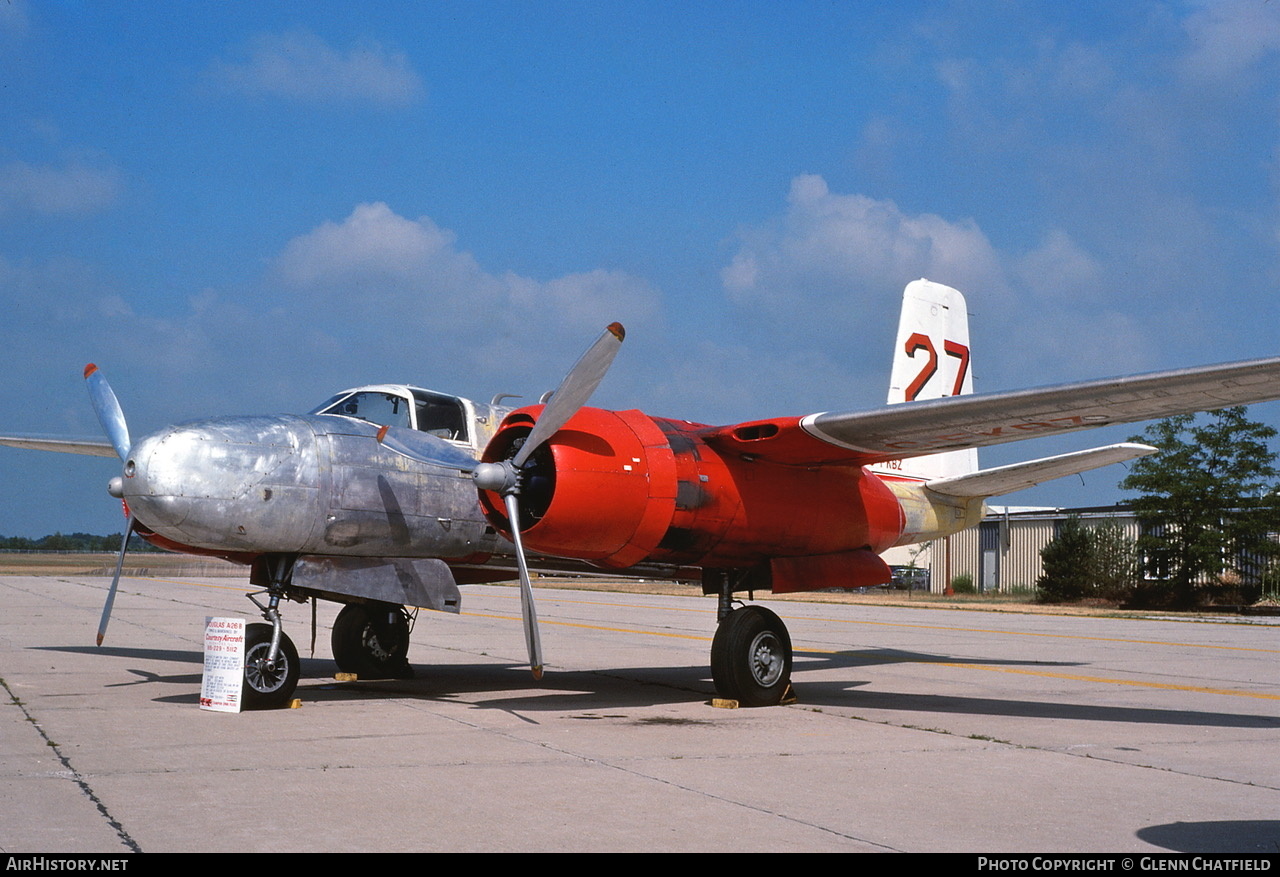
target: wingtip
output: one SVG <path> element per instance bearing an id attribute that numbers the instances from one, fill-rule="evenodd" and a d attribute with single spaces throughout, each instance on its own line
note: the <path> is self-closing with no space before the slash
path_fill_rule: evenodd
<path id="1" fill-rule="evenodd" d="M 539 665 L 540 666 L 532 666 L 531 669 L 532 674 L 535 681 L 540 681 L 543 677 L 543 667 Z"/>
<path id="2" fill-rule="evenodd" d="M 96 637 L 96 645 L 100 647 L 102 645 L 104 638 L 104 633 L 98 633 Z"/>
<path id="3" fill-rule="evenodd" d="M 99 369 L 94 363 L 88 363 L 84 368 L 83 377 L 87 379 Z"/>
<path id="4" fill-rule="evenodd" d="M 615 336 L 621 343 L 625 338 L 625 329 L 621 323 L 616 321 L 611 323 L 606 327 L 608 332 Z"/>

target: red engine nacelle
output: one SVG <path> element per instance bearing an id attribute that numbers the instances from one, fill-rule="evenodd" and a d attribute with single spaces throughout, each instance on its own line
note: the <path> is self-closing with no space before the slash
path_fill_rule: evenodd
<path id="1" fill-rule="evenodd" d="M 583 407 L 526 465 L 521 495 L 523 539 L 528 547 L 541 553 L 589 560 L 608 567 L 621 568 L 640 562 L 656 548 L 670 524 L 676 501 L 675 459 L 664 435 L 648 417 L 637 411 L 616 412 Z M 512 456 L 530 430 L 541 408 L 525 408 L 509 414 L 485 450 L 484 461 L 493 462 Z M 490 523 L 509 534 L 509 524 L 501 498 L 495 493 L 481 492 L 481 502 Z"/>
<path id="2" fill-rule="evenodd" d="M 773 571 L 793 578 L 811 568 L 824 579 L 852 569 L 864 579 L 865 558 L 891 547 L 903 529 L 903 515 L 897 499 L 879 479 L 857 466 L 798 467 L 755 460 L 749 453 L 729 454 L 707 445 L 699 435 L 706 426 L 654 418 L 639 412 L 583 408 L 528 462 L 521 494 L 523 539 L 529 548 L 545 554 L 583 559 L 607 568 L 624 568 L 644 561 L 721 568 L 749 568 L 780 557 L 793 560 Z M 508 415 L 486 450 L 484 459 L 491 462 L 512 456 L 542 410 L 531 406 Z M 481 502 L 492 525 L 510 533 L 504 505 L 497 494 L 481 492 Z M 802 557 L 818 562 L 796 567 Z M 832 560 L 855 555 L 852 561 Z"/>

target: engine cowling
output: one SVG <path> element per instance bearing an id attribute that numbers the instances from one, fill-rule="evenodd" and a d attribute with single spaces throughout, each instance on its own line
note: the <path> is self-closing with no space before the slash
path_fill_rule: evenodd
<path id="1" fill-rule="evenodd" d="M 650 418 L 638 411 L 613 411 L 584 407 L 545 445 L 532 455 L 524 470 L 521 493 L 522 535 L 527 546 L 541 553 L 585 559 L 606 567 L 623 568 L 638 563 L 654 551 L 668 528 L 675 508 L 676 486 L 674 457 L 665 437 Z M 530 407 L 509 414 L 485 450 L 484 462 L 495 462 L 512 457 L 530 431 L 541 407 Z M 481 502 L 488 519 L 499 531 L 511 532 L 500 495 L 481 490 Z"/>
<path id="2" fill-rule="evenodd" d="M 644 561 L 710 567 L 751 567 L 776 558 L 837 558 L 850 552 L 877 553 L 895 544 L 906 523 L 896 495 L 878 478 L 859 467 L 796 467 L 763 462 L 746 453 L 722 453 L 700 439 L 703 425 L 652 418 L 640 412 L 583 408 L 526 463 L 521 491 L 522 535 L 527 546 L 541 553 L 587 560 L 605 568 L 624 568 Z M 487 463 L 513 457 L 542 410 L 535 406 L 510 413 L 483 454 Z M 511 532 L 500 495 L 481 491 L 481 503 L 490 522 L 505 533 Z M 849 569 L 848 563 L 828 563 L 821 569 Z"/>

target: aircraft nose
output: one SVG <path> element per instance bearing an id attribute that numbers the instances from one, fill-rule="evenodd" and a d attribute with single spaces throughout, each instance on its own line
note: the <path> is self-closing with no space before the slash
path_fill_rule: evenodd
<path id="1" fill-rule="evenodd" d="M 191 491 L 183 477 L 191 471 L 192 444 L 201 441 L 198 430 L 170 428 L 162 432 L 147 436 L 134 443 L 124 464 L 120 487 L 121 494 L 139 520 L 161 532 L 181 524 L 189 511 L 189 503 L 185 500 Z"/>
<path id="2" fill-rule="evenodd" d="M 183 544 L 216 548 L 245 548 L 240 543 L 260 544 L 268 528 L 273 541 L 282 529 L 265 520 L 278 506 L 271 497 L 314 480 L 314 435 L 301 419 L 288 417 L 238 417 L 207 420 L 175 425 L 136 441 L 124 464 L 121 486 L 124 498 L 137 519 L 158 533 Z"/>

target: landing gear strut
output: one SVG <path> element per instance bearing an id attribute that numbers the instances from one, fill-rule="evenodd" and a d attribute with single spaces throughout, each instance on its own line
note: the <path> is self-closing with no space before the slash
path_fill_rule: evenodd
<path id="1" fill-rule="evenodd" d="M 409 644 L 410 620 L 403 607 L 391 603 L 365 604 L 352 603 L 345 606 L 336 618 L 331 639 L 332 652 L 340 669 L 363 678 L 412 678 L 412 670 L 406 659 Z"/>
<path id="2" fill-rule="evenodd" d="M 291 578 L 294 557 L 289 556 L 272 556 L 267 562 L 270 573 L 270 584 L 267 590 L 268 603 L 265 607 L 252 594 L 248 595 L 269 623 L 256 623 L 245 626 L 245 658 L 241 702 L 243 707 L 249 709 L 269 709 L 283 706 L 291 700 L 300 676 L 300 663 L 296 647 L 283 631 L 278 605 Z"/>
<path id="3" fill-rule="evenodd" d="M 732 608 L 733 581 L 730 572 L 721 573 L 719 624 L 712 643 L 711 668 L 717 693 L 722 697 L 738 701 L 745 706 L 769 706 L 779 704 L 790 689 L 790 678 L 792 667 L 792 645 L 786 626 L 776 614 L 765 607 L 754 605 Z"/>

